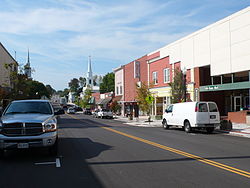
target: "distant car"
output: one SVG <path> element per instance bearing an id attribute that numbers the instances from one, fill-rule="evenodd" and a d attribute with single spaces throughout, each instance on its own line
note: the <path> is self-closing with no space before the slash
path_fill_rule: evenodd
<path id="1" fill-rule="evenodd" d="M 91 109 L 87 109 L 89 108 L 85 109 L 84 114 L 88 115 L 92 115 Z"/>
<path id="2" fill-rule="evenodd" d="M 93 110 L 92 116 L 93 114 L 93 117 L 97 118 L 98 116 L 98 112 L 101 110 L 98 109 L 94 111 Z"/>
<path id="3" fill-rule="evenodd" d="M 67 113 L 70 114 L 74 114 L 75 113 L 75 109 L 72 107 L 71 107 L 67 109 Z"/>
<path id="4" fill-rule="evenodd" d="M 52 106 L 48 100 L 20 100 L 18 101 L 14 101 L 10 103 L 3 113 L 0 120 L 0 156 L 4 156 L 4 150 L 15 149 L 23 149 L 37 147 L 47 147 L 52 155 L 57 155 L 58 135 L 57 129 L 58 129 L 56 116 L 64 113 L 63 109 L 62 111 L 54 112 Z"/>
<path id="5" fill-rule="evenodd" d="M 101 118 L 113 118 L 113 114 L 110 110 L 106 109 L 101 109 L 98 113 L 98 117 Z"/>
<path id="6" fill-rule="evenodd" d="M 77 106 L 74 107 L 74 108 L 76 112 L 83 111 L 83 109 L 81 107 Z"/>

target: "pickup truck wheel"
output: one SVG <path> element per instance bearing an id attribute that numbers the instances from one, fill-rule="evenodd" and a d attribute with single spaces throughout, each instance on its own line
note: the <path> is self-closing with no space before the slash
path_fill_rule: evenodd
<path id="1" fill-rule="evenodd" d="M 164 120 L 162 124 L 164 129 L 169 129 L 169 125 L 168 125 L 166 120 Z"/>
<path id="2" fill-rule="evenodd" d="M 49 153 L 54 156 L 56 156 L 58 152 L 58 139 L 57 139 L 54 145 L 49 147 Z"/>
<path id="3" fill-rule="evenodd" d="M 190 125 L 189 121 L 185 121 L 184 125 L 184 129 L 186 133 L 190 133 L 192 130 L 191 126 Z"/>
<path id="4" fill-rule="evenodd" d="M 209 134 L 213 132 L 214 131 L 214 127 L 207 127 L 206 130 L 208 134 L 209 132 Z"/>

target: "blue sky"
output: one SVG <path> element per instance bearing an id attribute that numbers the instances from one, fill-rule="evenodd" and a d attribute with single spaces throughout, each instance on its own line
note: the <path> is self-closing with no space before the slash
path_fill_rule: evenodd
<path id="1" fill-rule="evenodd" d="M 30 49 L 31 66 L 36 70 L 33 74 L 34 79 L 50 85 L 57 90 L 68 87 L 68 82 L 73 78 L 78 78 L 81 76 L 86 76 L 88 56 L 91 55 L 94 74 L 104 75 L 120 65 L 129 63 L 129 62 L 168 44 L 176 40 L 208 25 L 240 10 L 250 5 L 250 0 L 149 0 L 108 0 L 110 1 L 99 0 L 0 0 L 0 41 L 14 57 L 14 50 L 17 54 L 17 61 L 22 65 L 26 63 L 27 59 L 27 50 Z"/>

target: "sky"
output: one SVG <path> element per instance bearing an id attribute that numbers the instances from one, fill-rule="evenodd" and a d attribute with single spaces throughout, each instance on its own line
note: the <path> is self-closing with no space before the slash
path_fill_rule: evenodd
<path id="1" fill-rule="evenodd" d="M 27 52 L 29 48 L 31 65 L 34 70 L 32 75 L 33 79 L 42 82 L 46 85 L 49 84 L 56 90 L 62 90 L 68 87 L 68 83 L 72 78 L 86 77 L 88 57 L 91 56 L 93 73 L 99 75 L 103 75 L 113 71 L 113 69 L 126 64 L 189 34 L 230 15 L 250 5 L 250 0 L 135 0 L 22 0 L 0 0 L 0 41 L 14 58 L 16 50 L 16 59 L 21 66 L 27 63 Z"/>

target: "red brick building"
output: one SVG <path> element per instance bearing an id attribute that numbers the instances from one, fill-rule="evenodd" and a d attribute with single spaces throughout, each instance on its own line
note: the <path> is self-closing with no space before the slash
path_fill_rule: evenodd
<path id="1" fill-rule="evenodd" d="M 138 105 L 136 101 L 136 84 L 141 84 L 139 83 L 143 82 L 147 83 L 148 78 L 147 57 L 146 55 L 142 57 L 125 65 L 124 66 L 124 102 L 124 115 L 133 114 L 134 117 L 138 117 L 139 113 L 139 109 Z"/>

